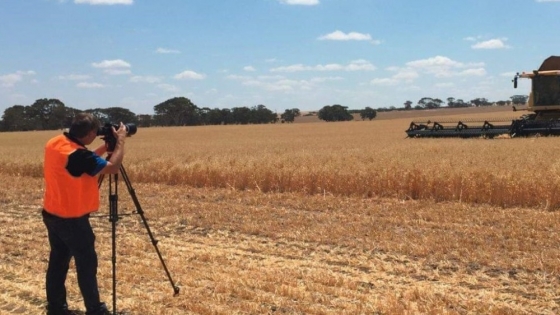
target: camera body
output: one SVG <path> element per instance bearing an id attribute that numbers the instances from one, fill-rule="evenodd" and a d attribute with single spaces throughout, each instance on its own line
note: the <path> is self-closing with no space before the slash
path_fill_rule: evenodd
<path id="1" fill-rule="evenodd" d="M 117 129 L 121 126 L 118 124 L 105 123 L 105 125 L 99 128 L 97 132 L 97 136 L 102 136 L 102 138 L 105 142 L 109 152 L 112 152 L 115 148 L 117 140 L 113 133 L 113 128 Z M 126 131 L 127 136 L 131 136 L 135 134 L 137 130 L 137 125 L 129 123 L 128 124 L 124 124 Z"/>
<path id="2" fill-rule="evenodd" d="M 106 123 L 105 125 L 99 128 L 97 132 L 97 136 L 102 136 L 108 139 L 114 138 L 112 128 L 118 129 L 121 125 L 117 124 Z M 131 123 L 126 123 L 128 124 L 124 124 L 127 134 L 127 136 L 131 136 L 135 134 L 137 131 L 137 127 L 136 125 Z"/>

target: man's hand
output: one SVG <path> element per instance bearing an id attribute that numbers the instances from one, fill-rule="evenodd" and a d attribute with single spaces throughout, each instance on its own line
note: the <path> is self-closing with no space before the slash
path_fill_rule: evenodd
<path id="1" fill-rule="evenodd" d="M 113 149 L 114 149 L 105 167 L 101 172 L 103 174 L 114 174 L 118 173 L 120 167 L 124 156 L 124 145 L 127 134 L 126 126 L 121 122 L 119 128 L 115 130 L 114 126 L 111 127 L 115 139 L 115 144 Z"/>
<path id="2" fill-rule="evenodd" d="M 126 126 L 121 122 L 119 128 L 117 129 L 114 128 L 114 126 L 112 126 L 112 129 L 114 137 L 118 140 L 124 140 L 127 134 Z"/>

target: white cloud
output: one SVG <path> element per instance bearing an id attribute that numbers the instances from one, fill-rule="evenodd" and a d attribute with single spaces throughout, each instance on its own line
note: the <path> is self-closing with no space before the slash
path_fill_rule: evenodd
<path id="1" fill-rule="evenodd" d="M 450 88 L 455 86 L 455 84 L 450 82 L 446 82 L 442 83 L 436 83 L 434 86 L 438 88 Z"/>
<path id="2" fill-rule="evenodd" d="M 169 84 L 158 84 L 157 87 L 163 90 L 170 92 L 177 92 L 179 90 L 176 86 Z"/>
<path id="3" fill-rule="evenodd" d="M 407 68 L 402 68 L 404 69 L 399 69 L 395 75 L 394 74 L 392 78 L 396 80 L 410 82 L 414 80 L 419 77 L 419 76 L 418 72 L 413 69 Z"/>
<path id="4" fill-rule="evenodd" d="M 236 80 L 247 80 L 252 78 L 249 76 L 232 75 L 231 75 L 226 76 L 227 79 Z"/>
<path id="5" fill-rule="evenodd" d="M 11 73 L 13 74 L 9 74 L 0 76 L 0 85 L 4 87 L 11 87 L 15 85 L 18 82 L 22 81 L 22 75 L 15 73 Z"/>
<path id="6" fill-rule="evenodd" d="M 313 71 L 372 71 L 376 69 L 374 65 L 369 62 L 365 60 L 356 60 L 346 65 L 336 64 L 331 64 L 311 66 L 307 66 L 300 64 L 293 65 L 281 67 L 270 69 L 271 72 L 290 72 Z"/>
<path id="7" fill-rule="evenodd" d="M 105 69 L 104 72 L 110 75 L 122 75 L 131 74 L 131 71 L 128 69 Z"/>
<path id="8" fill-rule="evenodd" d="M 285 79 L 285 77 L 281 75 L 262 75 L 258 76 L 258 79 L 263 80 L 278 80 Z"/>
<path id="9" fill-rule="evenodd" d="M 201 80 L 206 78 L 206 75 L 197 73 L 193 71 L 187 70 L 188 71 L 184 71 L 174 76 L 174 78 L 178 80 L 183 79 Z"/>
<path id="10" fill-rule="evenodd" d="M 179 54 L 182 53 L 178 50 L 162 48 L 157 48 L 156 53 L 163 54 Z"/>
<path id="11" fill-rule="evenodd" d="M 304 66 L 303 64 L 294 64 L 296 65 L 292 65 L 283 67 L 274 68 L 269 71 L 273 72 L 295 72 L 312 70 L 311 67 Z"/>
<path id="12" fill-rule="evenodd" d="M 341 81 L 345 79 L 341 77 L 336 76 L 338 77 L 315 77 L 310 80 L 310 82 L 315 83 L 321 83 L 331 81 Z"/>
<path id="13" fill-rule="evenodd" d="M 368 41 L 374 45 L 378 45 L 382 43 L 382 41 L 373 39 L 370 34 L 366 34 L 355 32 L 345 33 L 339 30 L 319 37 L 318 40 L 344 41 Z"/>
<path id="14" fill-rule="evenodd" d="M 119 59 L 115 59 L 117 60 L 105 60 L 101 62 L 97 63 L 92 63 L 92 67 L 96 68 L 103 69 L 104 72 L 110 75 L 115 75 L 130 74 L 131 72 L 129 68 L 132 66 L 127 62 L 123 60 Z"/>
<path id="15" fill-rule="evenodd" d="M 457 75 L 480 75 L 484 70 L 484 63 L 473 63 L 465 64 L 443 56 L 436 56 L 436 57 L 408 62 L 407 66 L 418 71 L 422 71 L 433 75 L 437 77 L 447 77 Z"/>
<path id="16" fill-rule="evenodd" d="M 162 79 L 161 77 L 153 76 L 134 76 L 130 78 L 130 82 L 137 83 L 157 83 L 162 81 Z"/>
<path id="17" fill-rule="evenodd" d="M 319 0 L 279 0 L 279 2 L 283 4 L 294 5 L 317 5 L 320 3 Z"/>
<path id="18" fill-rule="evenodd" d="M 369 82 L 373 85 L 388 86 L 393 86 L 398 84 L 398 80 L 391 78 L 377 78 L 372 80 Z"/>
<path id="19" fill-rule="evenodd" d="M 467 69 L 460 72 L 459 71 L 459 75 L 470 76 L 482 76 L 486 75 L 486 70 L 483 68 L 474 68 L 470 69 Z"/>
<path id="20" fill-rule="evenodd" d="M 407 63 L 406 65 L 411 67 L 418 68 L 444 67 L 446 68 L 459 67 L 462 65 L 461 63 L 454 61 L 447 57 L 441 56 L 437 56 L 431 58 L 419 60 L 412 61 Z"/>
<path id="21" fill-rule="evenodd" d="M 243 86 L 255 87 L 263 90 L 270 91 L 281 92 L 306 91 L 316 88 L 322 83 L 332 81 L 337 81 L 344 80 L 344 78 L 336 76 L 320 77 L 315 77 L 309 80 L 299 80 L 289 79 L 279 75 L 268 76 L 264 75 L 255 77 L 249 76 L 230 75 L 225 78 L 233 80 L 240 81 Z"/>
<path id="22" fill-rule="evenodd" d="M 243 69 L 243 70 L 249 72 L 253 72 L 257 70 L 252 66 L 245 66 Z"/>
<path id="23" fill-rule="evenodd" d="M 118 4 L 129 5 L 133 4 L 133 0 L 74 0 L 74 3 L 79 4 L 101 5 L 116 5 Z"/>
<path id="24" fill-rule="evenodd" d="M 325 65 L 318 65 L 311 69 L 311 70 L 324 71 L 340 71 L 344 69 L 344 66 L 339 64 L 327 64 Z"/>
<path id="25" fill-rule="evenodd" d="M 0 75 L 0 86 L 5 87 L 13 87 L 16 83 L 21 82 L 24 78 L 24 76 L 31 76 L 37 74 L 33 71 L 17 71 L 17 72 L 9 74 L 4 75 Z"/>
<path id="26" fill-rule="evenodd" d="M 99 88 L 103 88 L 104 86 L 104 85 L 97 83 L 83 82 L 81 82 L 77 84 L 76 87 L 81 88 L 94 89 Z"/>
<path id="27" fill-rule="evenodd" d="M 267 91 L 284 92 L 289 92 L 297 90 L 311 90 L 314 86 L 312 82 L 304 80 L 299 80 L 285 79 L 275 80 L 271 82 L 266 81 L 252 80 L 243 81 L 243 85 L 248 86 L 257 87 Z"/>
<path id="28" fill-rule="evenodd" d="M 537 0 L 535 1 L 540 3 L 541 2 L 560 2 L 560 0 Z"/>
<path id="29" fill-rule="evenodd" d="M 336 30 L 336 31 L 326 35 L 321 36 L 317 39 L 321 40 L 325 40 L 346 41 L 352 40 L 363 41 L 368 41 L 372 40 L 372 38 L 370 34 L 364 34 L 356 32 L 345 33 L 339 30 Z"/>
<path id="30" fill-rule="evenodd" d="M 407 63 L 405 67 L 387 67 L 387 71 L 396 72 L 393 76 L 386 78 L 377 78 L 370 81 L 370 85 L 391 86 L 395 86 L 404 82 L 405 83 L 410 84 L 420 77 L 421 73 L 425 73 L 433 75 L 437 77 L 468 76 L 486 76 L 486 71 L 484 67 L 484 63 L 462 63 L 443 56 L 437 56 L 431 58 L 412 61 Z"/>
<path id="31" fill-rule="evenodd" d="M 71 74 L 69 75 L 64 75 L 58 76 L 59 81 L 60 80 L 79 81 L 83 81 L 88 79 L 91 77 L 88 75 Z"/>
<path id="32" fill-rule="evenodd" d="M 475 44 L 471 46 L 471 48 L 476 49 L 499 49 L 510 48 L 504 42 L 508 40 L 504 38 L 505 39 L 493 39 L 485 41 L 475 43 Z"/>
<path id="33" fill-rule="evenodd" d="M 117 60 L 105 60 L 101 62 L 97 63 L 92 63 L 93 68 L 100 68 L 104 69 L 111 68 L 129 68 L 132 66 L 127 62 L 126 61 L 119 59 L 115 59 Z"/>
<path id="34" fill-rule="evenodd" d="M 372 71 L 376 69 L 376 67 L 366 60 L 361 59 L 359 60 L 355 60 L 353 61 L 348 65 L 344 67 L 344 70 L 351 71 Z"/>

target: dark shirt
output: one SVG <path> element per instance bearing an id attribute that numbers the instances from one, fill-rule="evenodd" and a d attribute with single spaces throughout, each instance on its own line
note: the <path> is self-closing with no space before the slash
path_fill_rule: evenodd
<path id="1" fill-rule="evenodd" d="M 78 144 L 84 148 L 78 149 L 69 155 L 67 164 L 66 168 L 71 175 L 75 177 L 78 177 L 85 173 L 91 176 L 95 176 L 107 165 L 107 161 L 95 153 L 89 150 L 78 140 L 67 133 L 64 135 L 70 140 Z"/>

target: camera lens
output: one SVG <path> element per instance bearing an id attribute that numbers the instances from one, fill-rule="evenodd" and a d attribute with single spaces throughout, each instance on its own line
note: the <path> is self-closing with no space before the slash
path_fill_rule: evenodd
<path id="1" fill-rule="evenodd" d="M 137 130 L 137 126 L 134 124 L 125 124 L 125 127 L 127 131 L 127 135 L 130 136 L 136 134 Z"/>

